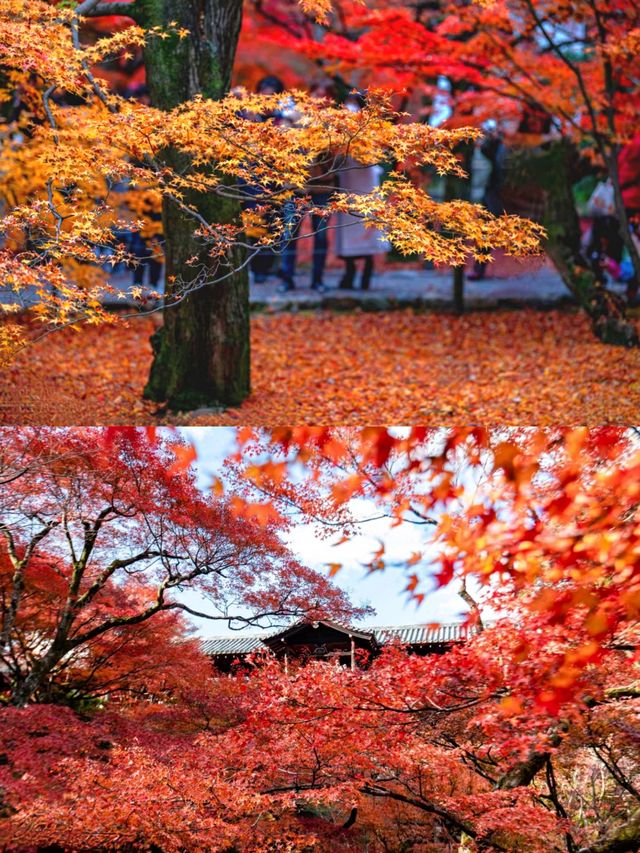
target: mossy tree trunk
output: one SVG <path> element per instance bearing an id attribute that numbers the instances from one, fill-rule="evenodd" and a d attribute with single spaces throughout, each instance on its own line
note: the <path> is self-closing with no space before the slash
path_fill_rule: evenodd
<path id="1" fill-rule="evenodd" d="M 247 271 L 221 273 L 200 240 L 195 235 L 198 222 L 168 197 L 163 202 L 163 227 L 165 242 L 167 303 L 164 310 L 164 325 L 153 337 L 154 358 L 145 394 L 148 399 L 167 402 L 170 408 L 188 410 L 203 406 L 237 405 L 249 394 L 249 300 Z M 144 51 L 148 84 L 152 105 L 168 111 L 198 94 L 214 99 L 222 98 L 229 90 L 242 15 L 242 0 L 135 0 L 136 18 L 144 27 L 158 26 L 171 32 L 167 39 L 152 38 Z M 191 192 L 182 200 L 210 223 L 227 223 L 235 220 L 240 212 L 237 203 L 209 194 Z M 184 156 L 168 149 L 158 158 L 174 169 L 188 166 Z M 197 280 L 199 285 L 183 301 L 170 305 L 176 290 Z M 235 250 L 228 259 L 230 268 L 237 269 L 244 260 L 243 251 Z M 188 37 L 181 39 L 169 29 L 170 21 L 190 32 Z"/>
<path id="2" fill-rule="evenodd" d="M 573 296 L 589 317 L 596 336 L 605 343 L 627 346 L 637 346 L 639 342 L 637 328 L 626 318 L 624 301 L 617 295 L 609 291 L 596 277 L 582 251 L 580 225 L 572 190 L 573 163 L 577 158 L 573 147 L 567 141 L 559 141 L 539 149 L 519 151 L 510 157 L 508 183 L 514 198 L 527 199 L 523 207 L 506 202 L 510 212 L 517 212 L 542 223 L 547 230 L 546 252 Z"/>

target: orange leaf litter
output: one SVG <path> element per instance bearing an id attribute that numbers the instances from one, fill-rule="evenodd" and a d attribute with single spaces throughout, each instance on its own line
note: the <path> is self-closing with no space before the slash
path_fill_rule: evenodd
<path id="1" fill-rule="evenodd" d="M 253 393 L 241 407 L 219 412 L 169 414 L 140 399 L 152 356 L 148 338 L 155 326 L 150 319 L 52 334 L 19 355 L 0 387 L 0 422 L 6 424 L 240 424 L 269 426 L 296 423 L 324 424 L 497 422 L 518 424 L 587 423 L 636 423 L 640 412 L 640 351 L 602 345 L 593 336 L 583 315 L 571 312 L 522 310 L 470 314 L 460 318 L 444 314 L 416 314 L 410 311 L 383 313 L 258 315 L 252 319 Z"/>

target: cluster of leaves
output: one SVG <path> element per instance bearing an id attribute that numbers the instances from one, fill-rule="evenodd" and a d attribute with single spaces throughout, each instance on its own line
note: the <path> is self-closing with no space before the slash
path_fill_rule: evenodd
<path id="1" fill-rule="evenodd" d="M 355 0 L 338 0 L 334 15 L 319 29 L 295 14 L 295 6 L 287 0 L 253 4 L 251 27 L 266 40 L 300 53 L 350 80 L 357 74 L 393 90 L 443 98 L 436 79 L 444 74 L 457 90 L 451 97 L 454 124 L 463 120 L 477 123 L 490 116 L 520 119 L 528 109 L 550 118 L 559 133 L 581 143 L 588 142 L 600 154 L 609 146 L 638 133 L 637 106 L 638 52 L 633 50 L 640 23 L 636 4 L 623 0 L 613 4 L 578 0 L 558 4 L 541 0 L 498 0 L 468 4 L 454 0 L 417 10 L 410 4 L 360 3 Z M 539 142 L 540 131 L 532 132 L 530 141 Z"/>
<path id="2" fill-rule="evenodd" d="M 632 380 L 639 368 L 636 350 L 613 351 L 594 340 L 585 319 L 563 312 L 508 311 L 473 314 L 460 318 L 442 314 L 414 314 L 410 312 L 257 316 L 252 319 L 251 343 L 255 370 L 252 394 L 242 406 L 222 412 L 190 415 L 189 422 L 200 425 L 225 424 L 279 425 L 284 423 L 357 424 L 364 422 L 453 424 L 465 421 L 554 424 L 560 411 L 569 422 L 594 424 L 606 422 L 633 423 L 638 407 L 638 383 Z M 6 372 L 8 380 L 0 389 L 0 421 L 5 423 L 62 424 L 186 422 L 182 415 L 171 416 L 140 400 L 152 356 L 148 337 L 155 330 L 151 319 L 58 333 L 20 353 Z M 21 333 L 36 337 L 40 329 L 21 326 Z"/>
<path id="3" fill-rule="evenodd" d="M 384 428 L 365 428 L 298 427 L 271 430 L 266 446 L 251 430 L 241 431 L 238 460 L 251 490 L 257 490 L 263 501 L 265 493 L 286 514 L 292 505 L 312 519 L 344 522 L 352 497 L 369 497 L 380 504 L 397 524 L 422 523 L 432 532 L 429 542 L 436 547 L 438 585 L 474 578 L 499 610 L 500 591 L 523 598 L 529 611 L 539 614 L 551 633 L 559 625 L 579 624 L 583 638 L 576 648 L 549 662 L 544 684 L 535 701 L 554 714 L 579 687 L 581 675 L 625 625 L 637 621 L 640 614 L 639 505 L 638 469 L 640 454 L 634 434 L 618 428 L 481 429 L 413 427 L 405 433 Z M 408 595 L 422 601 L 431 558 L 428 550 L 405 556 Z M 292 479 L 286 466 L 301 462 L 310 470 L 304 486 Z M 387 567 L 383 544 L 370 562 L 370 571 L 382 571 Z M 255 444 L 268 461 L 254 463 Z M 525 643 L 521 649 L 523 662 L 531 650 Z"/>

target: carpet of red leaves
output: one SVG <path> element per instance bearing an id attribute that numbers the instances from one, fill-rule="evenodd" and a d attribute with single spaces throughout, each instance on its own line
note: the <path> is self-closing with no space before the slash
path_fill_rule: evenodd
<path id="1" fill-rule="evenodd" d="M 583 315 L 572 312 L 522 310 L 473 313 L 460 318 L 449 315 L 410 312 L 333 314 L 329 313 L 258 315 L 252 320 L 253 394 L 241 407 L 219 412 L 171 415 L 140 399 L 151 358 L 149 336 L 153 328 L 151 319 L 53 333 L 21 353 L 7 373 L 0 389 L 0 424 L 245 424 L 250 425 L 392 423 L 450 424 L 471 422 L 524 424 L 581 423 L 637 423 L 640 413 L 640 351 L 601 345 L 593 336 Z"/>

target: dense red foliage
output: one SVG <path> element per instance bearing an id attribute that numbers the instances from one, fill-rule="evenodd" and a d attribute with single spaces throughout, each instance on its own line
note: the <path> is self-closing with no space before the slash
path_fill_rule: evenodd
<path id="1" fill-rule="evenodd" d="M 559 4 L 542 0 L 509 0 L 472 4 L 451 0 L 417 8 L 410 2 L 391 4 L 383 0 L 363 4 L 355 0 L 336 0 L 335 14 L 320 27 L 305 19 L 293 0 L 263 0 L 251 4 L 245 25 L 246 37 L 283 48 L 309 61 L 304 71 L 308 76 L 314 64 L 363 88 L 382 85 L 403 96 L 413 109 L 428 113 L 436 98 L 446 98 L 453 113 L 452 121 L 478 123 L 487 117 L 504 119 L 517 125 L 524 119 L 537 118 L 538 127 L 522 127 L 524 139 L 536 145 L 545 134 L 544 119 L 552 120 L 555 132 L 589 144 L 605 161 L 612 147 L 638 133 L 637 91 L 633 83 L 638 70 L 637 35 L 640 18 L 636 4 L 630 1 L 573 0 Z M 445 93 L 437 84 L 444 75 L 451 86 Z"/>
<path id="2" fill-rule="evenodd" d="M 419 658 L 392 647 L 367 670 L 352 672 L 328 663 L 312 663 L 286 675 L 279 664 L 262 664 L 249 676 L 210 678 L 205 682 L 210 706 L 206 723 L 179 704 L 140 703 L 103 711 L 88 722 L 49 706 L 5 711 L 0 745 L 8 759 L 0 774 L 8 802 L 17 810 L 4 827 L 11 848 L 56 843 L 65 848 L 99 849 L 156 846 L 164 850 L 331 851 L 384 851 L 395 845 L 423 853 L 459 849 L 497 851 L 561 851 L 569 834 L 574 851 L 614 832 L 634 816 L 634 793 L 639 767 L 632 745 L 638 710 L 637 691 L 629 683 L 627 654 L 611 651 L 583 677 L 581 696 L 564 704 L 560 721 L 550 719 L 530 700 L 510 701 L 511 688 L 533 692 L 550 658 L 575 642 L 565 628 L 545 633 L 543 643 L 535 620 L 501 624 L 442 656 Z M 536 642 L 524 667 L 516 652 L 525 634 Z M 607 789 L 606 798 L 588 787 L 593 784 Z"/>
<path id="3" fill-rule="evenodd" d="M 301 427 L 273 429 L 264 441 L 249 429 L 238 432 L 241 448 L 237 458 L 250 501 L 270 495 L 274 507 L 286 512 L 292 502 L 311 518 L 354 529 L 349 503 L 353 497 L 369 497 L 398 525 L 416 523 L 426 526 L 425 550 L 406 555 L 407 593 L 421 602 L 428 590 L 435 559 L 437 584 L 475 579 L 494 608 L 500 610 L 502 596 L 520 596 L 531 612 L 540 614 L 552 635 L 558 626 L 579 626 L 582 637 L 575 648 L 547 664 L 545 688 L 537 693 L 538 704 L 554 714 L 580 687 L 580 676 L 627 623 L 637 620 L 640 612 L 640 529 L 638 525 L 640 453 L 635 433 L 619 428 L 486 429 L 478 427 L 445 429 L 416 427 L 404 431 L 370 427 L 351 429 Z M 371 571 L 383 571 L 387 565 L 383 543 L 368 565 Z M 307 466 L 309 476 L 291 475 L 288 466 L 296 462 Z M 531 649 L 523 642 L 520 659 L 525 660 Z"/>

